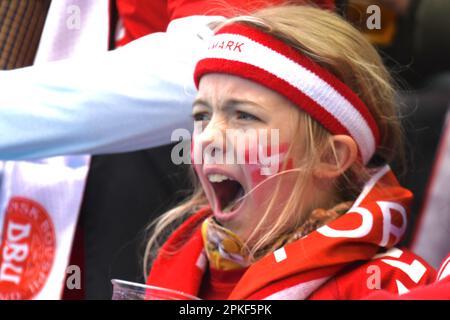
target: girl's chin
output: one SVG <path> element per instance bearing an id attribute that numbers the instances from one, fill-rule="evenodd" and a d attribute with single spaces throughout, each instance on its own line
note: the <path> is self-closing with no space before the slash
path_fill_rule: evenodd
<path id="1" fill-rule="evenodd" d="M 223 212 L 219 209 L 220 210 L 214 210 L 213 215 L 214 213 L 215 220 L 221 224 L 223 226 L 227 228 L 231 228 L 231 226 L 234 230 L 236 227 L 240 225 L 240 220 L 241 212 L 240 212 L 236 210 L 232 212 Z"/>
<path id="2" fill-rule="evenodd" d="M 223 212 L 220 210 L 214 210 L 213 213 L 215 220 L 222 226 L 231 231 L 237 235 L 243 228 L 245 224 L 244 218 L 246 214 L 246 210 L 243 210 L 243 208 L 239 208 L 231 212 Z"/>

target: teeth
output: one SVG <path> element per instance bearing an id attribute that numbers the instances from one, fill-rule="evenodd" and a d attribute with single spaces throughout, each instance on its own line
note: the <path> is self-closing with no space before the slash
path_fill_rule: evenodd
<path id="1" fill-rule="evenodd" d="M 217 183 L 227 180 L 234 180 L 224 175 L 220 174 L 210 174 L 209 176 L 208 174 L 208 179 L 210 182 Z"/>

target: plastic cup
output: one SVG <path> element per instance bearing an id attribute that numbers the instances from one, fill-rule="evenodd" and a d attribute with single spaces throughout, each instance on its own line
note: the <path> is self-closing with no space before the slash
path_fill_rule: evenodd
<path id="1" fill-rule="evenodd" d="M 113 291 L 112 300 L 202 300 L 197 297 L 187 294 L 183 292 L 165 288 L 153 286 L 127 281 L 116 279 L 111 280 L 113 287 Z"/>

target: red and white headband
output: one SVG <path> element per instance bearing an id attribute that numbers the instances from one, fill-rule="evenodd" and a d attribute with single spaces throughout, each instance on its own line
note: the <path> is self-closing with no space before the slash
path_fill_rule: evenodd
<path id="1" fill-rule="evenodd" d="M 351 89 L 330 72 L 282 41 L 255 28 L 242 24 L 235 23 L 224 26 L 212 37 L 206 55 L 197 63 L 194 74 L 195 83 L 198 88 L 201 77 L 208 73 L 224 73 L 242 77 L 260 84 L 277 92 L 288 99 L 322 125 L 332 134 L 345 134 L 351 136 L 357 143 L 362 160 L 365 165 L 374 154 L 379 141 L 379 132 L 376 122 L 367 107 Z"/>

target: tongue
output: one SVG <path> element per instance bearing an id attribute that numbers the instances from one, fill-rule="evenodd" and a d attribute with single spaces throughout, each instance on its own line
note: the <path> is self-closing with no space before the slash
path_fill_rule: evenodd
<path id="1" fill-rule="evenodd" d="M 228 210 L 235 204 L 236 200 L 240 198 L 243 194 L 243 189 L 241 185 L 236 181 L 227 180 L 219 183 L 213 183 L 215 191 L 220 203 L 220 206 L 224 212 Z"/>
<path id="2" fill-rule="evenodd" d="M 241 202 L 242 200 L 243 202 L 242 196 L 244 196 L 244 191 L 242 187 L 239 187 L 240 189 L 237 193 L 234 199 L 231 200 L 222 211 L 225 212 L 229 212 L 235 210 Z"/>

